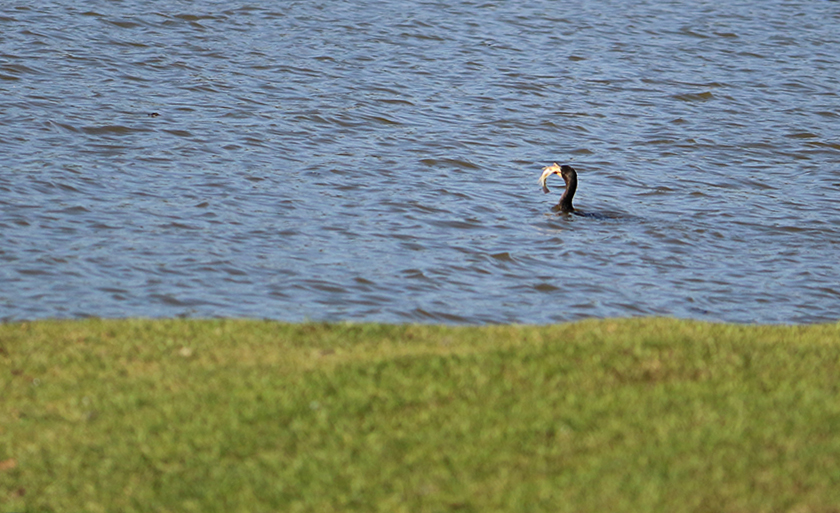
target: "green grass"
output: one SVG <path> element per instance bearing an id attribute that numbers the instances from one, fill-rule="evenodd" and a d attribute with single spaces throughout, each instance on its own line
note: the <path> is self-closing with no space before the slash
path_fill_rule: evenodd
<path id="1" fill-rule="evenodd" d="M 468 327 L 313 324 L 210 320 L 51 321 L 0 325 L 0 512 L 90 511 L 219 512 L 303 511 L 464 512 L 520 511 L 533 512 L 707 511 L 712 512 L 840 512 L 840 325 L 797 327 L 750 327 L 661 319 L 590 321 L 546 327 Z"/>

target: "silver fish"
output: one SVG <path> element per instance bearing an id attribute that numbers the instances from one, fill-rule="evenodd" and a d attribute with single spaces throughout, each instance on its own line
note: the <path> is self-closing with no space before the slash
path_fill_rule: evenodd
<path id="1" fill-rule="evenodd" d="M 539 180 L 541 186 L 544 193 L 550 192 L 548 188 L 546 183 L 549 176 L 553 174 L 560 174 L 561 170 L 560 166 L 556 163 L 553 164 L 544 168 Z"/>

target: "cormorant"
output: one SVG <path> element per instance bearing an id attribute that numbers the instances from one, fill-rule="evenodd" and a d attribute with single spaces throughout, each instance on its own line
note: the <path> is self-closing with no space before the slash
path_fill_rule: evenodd
<path id="1" fill-rule="evenodd" d="M 549 192 L 546 182 L 549 176 L 553 174 L 560 175 L 564 180 L 566 187 L 562 195 L 558 204 L 554 209 L 564 213 L 570 213 L 575 212 L 572 201 L 577 188 L 577 174 L 574 168 L 569 165 L 559 165 L 555 163 L 544 168 L 539 181 L 545 194 Z"/>

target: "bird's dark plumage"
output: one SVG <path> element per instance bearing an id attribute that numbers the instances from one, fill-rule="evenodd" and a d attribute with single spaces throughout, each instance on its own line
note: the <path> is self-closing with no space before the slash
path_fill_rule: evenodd
<path id="1" fill-rule="evenodd" d="M 570 213 L 575 211 L 572 201 L 577 188 L 577 173 L 570 165 L 559 165 L 555 163 L 550 166 L 543 168 L 543 172 L 540 178 L 540 183 L 544 192 L 547 193 L 549 192 L 546 182 L 549 176 L 556 174 L 562 177 L 565 183 L 566 187 L 556 208 L 560 211 L 566 213 Z"/>

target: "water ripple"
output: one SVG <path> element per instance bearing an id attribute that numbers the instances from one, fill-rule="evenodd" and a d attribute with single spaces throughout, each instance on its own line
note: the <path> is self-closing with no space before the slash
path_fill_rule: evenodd
<path id="1" fill-rule="evenodd" d="M 102 316 L 239 316 L 302 319 L 464 323 L 542 323 L 603 316 L 665 315 L 740 322 L 821 322 L 837 320 L 840 300 L 835 282 L 840 220 L 834 201 L 840 187 L 837 74 L 839 50 L 832 2 L 770 1 L 759 11 L 741 4 L 646 2 L 533 2 L 528 5 L 464 1 L 446 3 L 306 2 L 267 6 L 184 4 L 165 11 L 138 12 L 128 5 L 95 0 L 81 7 L 62 1 L 9 8 L 0 18 L 0 101 L 4 168 L 0 179 L 0 319 Z M 581 174 L 576 205 L 599 218 L 556 215 L 550 209 L 560 189 L 543 196 L 535 180 L 542 165 L 570 161 Z"/>

